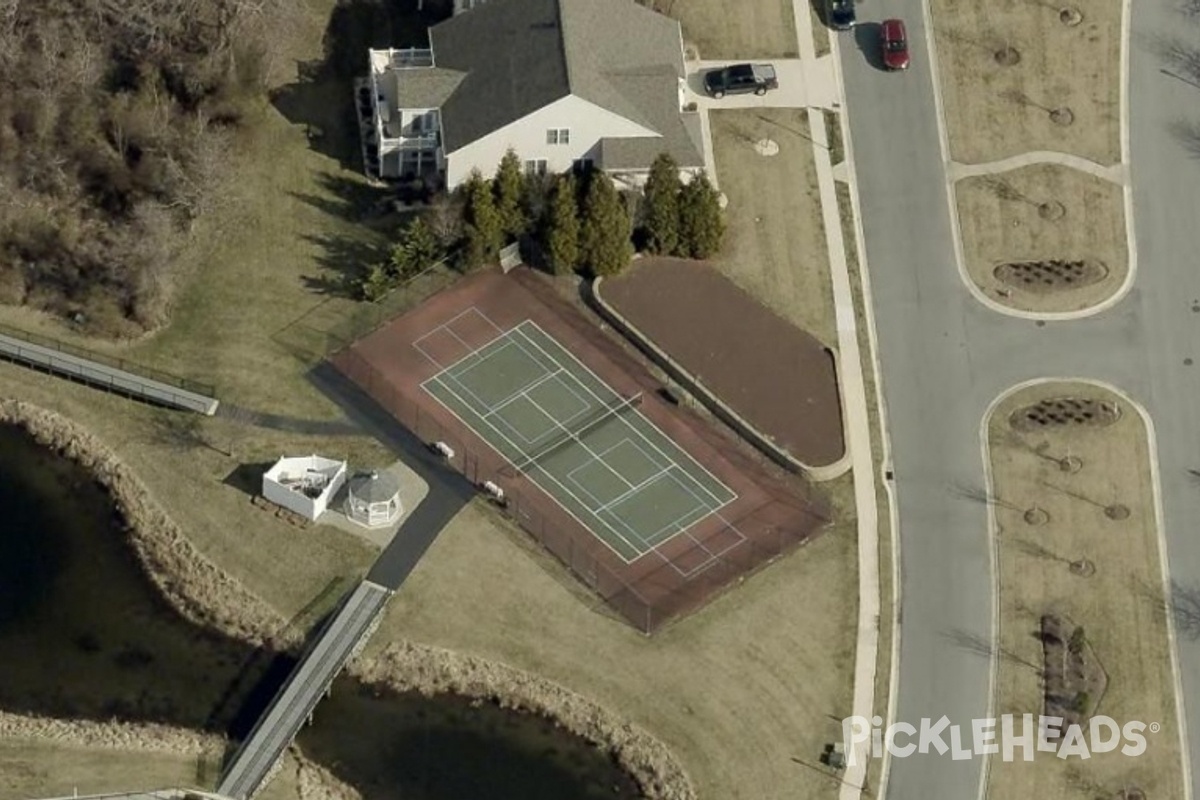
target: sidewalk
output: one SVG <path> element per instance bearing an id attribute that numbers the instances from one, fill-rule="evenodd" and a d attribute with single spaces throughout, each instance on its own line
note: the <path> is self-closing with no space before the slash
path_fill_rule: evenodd
<path id="1" fill-rule="evenodd" d="M 878 520 L 867 404 L 872 401 L 866 394 L 849 271 L 823 110 L 810 105 L 807 109 L 821 201 L 835 306 L 839 352 L 842 368 L 841 385 L 849 453 L 851 458 L 858 529 L 858 569 L 859 581 L 858 632 L 855 653 L 853 715 L 870 718 L 874 715 L 880 612 Z M 803 0 L 793 0 L 799 49 L 809 96 L 825 98 L 827 108 L 842 109 L 842 89 L 836 63 L 837 40 L 831 41 L 833 55 L 816 58 L 809 4 Z M 870 759 L 861 757 L 845 771 L 838 800 L 860 800 Z M 841 173 L 852 177 L 852 169 Z"/>

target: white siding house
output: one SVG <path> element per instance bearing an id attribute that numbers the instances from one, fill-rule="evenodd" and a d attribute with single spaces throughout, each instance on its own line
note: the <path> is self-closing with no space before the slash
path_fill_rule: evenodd
<path id="1" fill-rule="evenodd" d="M 559 173 L 582 165 L 601 169 L 626 185 L 639 185 L 657 155 L 672 154 L 685 178 L 701 170 L 705 162 L 698 113 L 687 109 L 681 28 L 677 22 L 628 0 L 456 0 L 454 17 L 430 29 L 430 49 L 369 51 L 370 74 L 362 91 L 370 95 L 369 139 L 365 148 L 368 172 L 379 179 L 419 178 L 453 189 L 475 170 L 491 176 L 509 148 L 516 152 L 530 173 Z"/>
<path id="2" fill-rule="evenodd" d="M 513 149 L 520 158 L 528 173 L 561 173 L 574 167 L 581 160 L 598 161 L 598 146 L 602 139 L 613 137 L 656 137 L 655 132 L 584 99 L 571 95 L 554 102 L 447 155 L 447 181 L 450 186 L 458 185 L 475 167 L 490 175 L 509 148 Z"/>

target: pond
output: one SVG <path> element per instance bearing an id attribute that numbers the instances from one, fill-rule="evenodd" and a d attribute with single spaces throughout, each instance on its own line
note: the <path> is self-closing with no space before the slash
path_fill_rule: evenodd
<path id="1" fill-rule="evenodd" d="M 79 466 L 38 445 L 22 428 L 0 424 L 0 654 L 0 709 L 70 719 L 149 721 L 226 733 L 235 739 L 246 733 L 295 663 L 290 655 L 265 652 L 211 631 L 197 628 L 173 612 L 140 567 L 106 491 Z M 303 749 L 370 800 L 402 796 L 406 800 L 587 798 L 637 798 L 636 785 L 606 755 L 543 719 L 453 697 L 424 698 L 416 695 L 386 695 L 342 677 L 298 741 Z"/>

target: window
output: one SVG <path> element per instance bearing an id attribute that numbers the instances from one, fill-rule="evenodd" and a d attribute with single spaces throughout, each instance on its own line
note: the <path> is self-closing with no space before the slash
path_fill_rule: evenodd
<path id="1" fill-rule="evenodd" d="M 543 176 L 547 174 L 547 160 L 543 159 L 534 159 L 525 161 L 525 174 L 529 176 Z"/>
<path id="2" fill-rule="evenodd" d="M 572 168 L 574 173 L 578 175 L 585 175 L 591 172 L 594 166 L 592 158 L 581 158 L 573 161 Z"/>
<path id="3" fill-rule="evenodd" d="M 570 130 L 566 128 L 547 129 L 546 143 L 550 145 L 565 145 L 569 144 L 570 138 Z"/>

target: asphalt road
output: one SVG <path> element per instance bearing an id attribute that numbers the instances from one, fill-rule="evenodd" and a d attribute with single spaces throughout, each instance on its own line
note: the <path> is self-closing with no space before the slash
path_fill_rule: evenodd
<path id="1" fill-rule="evenodd" d="M 1139 270 L 1134 290 L 1112 310 L 1087 320 L 1043 325 L 999 315 L 978 303 L 963 286 L 954 260 L 944 171 L 920 0 L 890 0 L 885 14 L 906 19 L 914 60 L 908 74 L 884 74 L 849 34 L 843 34 L 841 56 L 881 357 L 900 522 L 902 585 L 902 631 L 897 719 L 915 724 L 945 715 L 968 731 L 971 719 L 987 716 L 989 659 L 966 642 L 990 640 L 991 578 L 985 507 L 963 493 L 984 488 L 979 426 L 989 403 L 1020 381 L 1047 376 L 1069 376 L 1110 381 L 1149 409 L 1156 427 L 1165 523 L 1172 576 L 1183 585 L 1200 587 L 1200 546 L 1192 527 L 1200 517 L 1200 487 L 1190 481 L 1187 468 L 1200 468 L 1200 366 L 1185 366 L 1185 358 L 1200 358 L 1193 300 L 1200 301 L 1200 166 L 1171 128 L 1179 118 L 1200 118 L 1200 88 L 1163 74 L 1154 43 L 1157 33 L 1179 27 L 1173 0 L 1139 0 L 1134 3 L 1131 57 L 1131 141 Z M 892 761 L 888 800 L 978 798 L 982 760 L 916 755 Z M 1180 641 L 1185 696 L 1200 698 L 1200 643 Z M 1200 764 L 1199 700 L 1189 708 L 1191 763 Z M 874 43 L 875 27 L 866 24 L 858 33 L 867 47 Z M 881 12 L 874 3 L 861 9 L 865 23 Z"/>

